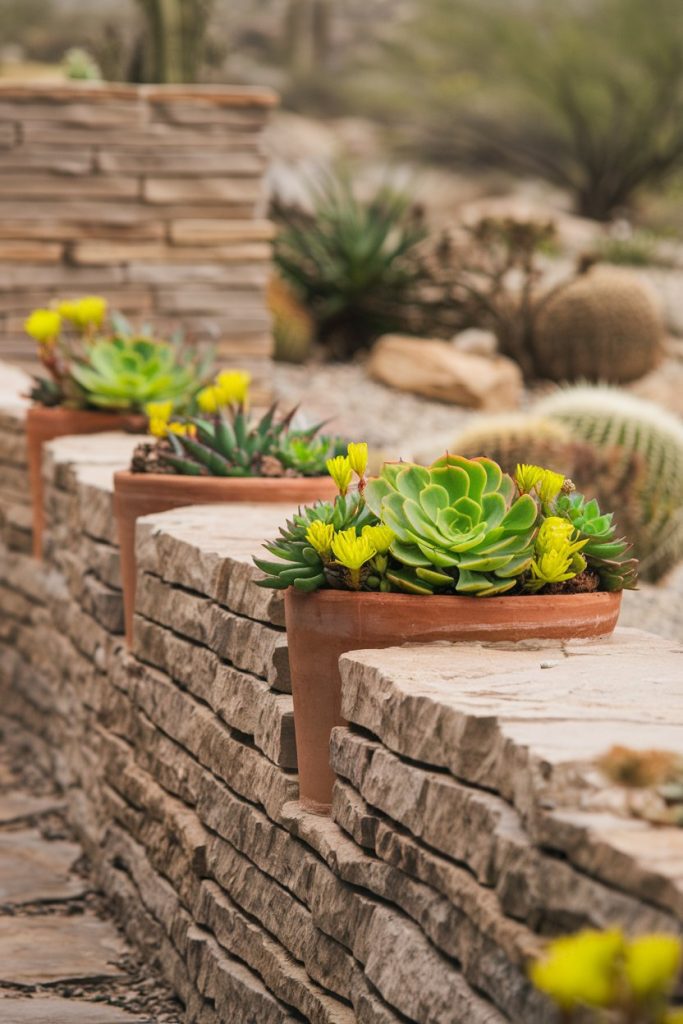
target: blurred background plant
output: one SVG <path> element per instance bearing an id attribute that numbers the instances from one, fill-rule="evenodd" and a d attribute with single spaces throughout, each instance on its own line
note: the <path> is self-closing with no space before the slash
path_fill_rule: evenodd
<path id="1" fill-rule="evenodd" d="M 569 1024 L 574 1021 L 611 1021 L 615 1024 L 679 1024 L 683 1019 L 683 1011 L 677 1009 L 672 1000 L 683 962 L 683 945 L 677 936 L 666 934 L 648 934 L 629 939 L 617 928 L 603 931 L 588 930 L 556 939 L 549 943 L 546 954 L 530 966 L 530 978 L 538 989 L 548 995 L 561 1012 L 561 1020 Z"/>

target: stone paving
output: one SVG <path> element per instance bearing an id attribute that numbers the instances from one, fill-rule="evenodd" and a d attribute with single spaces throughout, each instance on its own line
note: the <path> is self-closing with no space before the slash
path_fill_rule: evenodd
<path id="1" fill-rule="evenodd" d="M 4 1024 L 178 1024 L 183 1010 L 167 989 L 132 953 L 107 915 L 104 903 L 90 882 L 81 849 L 70 836 L 63 819 L 64 805 L 35 764 L 34 748 L 14 723 L 0 718 L 0 1021 Z"/>

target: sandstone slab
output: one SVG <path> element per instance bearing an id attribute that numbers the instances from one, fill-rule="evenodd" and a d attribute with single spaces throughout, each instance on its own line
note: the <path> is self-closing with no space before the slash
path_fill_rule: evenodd
<path id="1" fill-rule="evenodd" d="M 447 342 L 396 335 L 385 335 L 377 341 L 371 352 L 367 369 L 372 378 L 395 389 L 470 408 L 492 410 L 516 408 L 521 399 L 523 386 L 522 374 L 517 364 L 503 356 L 487 357 L 464 351 Z"/>
<path id="2" fill-rule="evenodd" d="M 47 842 L 37 831 L 21 831 L 0 833 L 0 905 L 19 905 L 26 903 L 67 900 L 84 894 L 88 888 L 86 880 L 72 873 L 72 867 L 81 854 L 80 848 L 72 843 L 59 841 Z"/>
<path id="3" fill-rule="evenodd" d="M 4 1024 L 146 1024 L 150 1018 L 131 1014 L 122 1009 L 99 1002 L 36 996 L 31 998 L 0 997 L 0 1018 Z"/>
<path id="4" fill-rule="evenodd" d="M 89 913 L 78 917 L 41 916 L 0 918 L 0 982 L 24 985 L 47 984 L 69 980 L 85 980 L 119 976 L 122 972 L 116 963 L 124 951 L 123 943 L 111 924 L 102 921 Z"/>

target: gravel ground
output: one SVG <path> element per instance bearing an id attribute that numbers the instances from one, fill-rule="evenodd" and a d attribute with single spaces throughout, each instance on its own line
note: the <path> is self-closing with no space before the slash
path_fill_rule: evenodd
<path id="1" fill-rule="evenodd" d="M 394 391 L 368 378 L 361 363 L 295 366 L 282 363 L 274 363 L 274 390 L 284 408 L 300 402 L 307 420 L 331 419 L 330 428 L 351 439 L 365 440 L 380 454 L 389 458 L 411 458 L 415 450 L 433 437 L 456 435 L 473 414 L 466 409 Z"/>

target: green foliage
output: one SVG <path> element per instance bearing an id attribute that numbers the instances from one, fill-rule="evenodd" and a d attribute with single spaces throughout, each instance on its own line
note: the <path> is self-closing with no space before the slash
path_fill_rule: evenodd
<path id="1" fill-rule="evenodd" d="M 446 456 L 429 468 L 396 464 L 385 465 L 379 477 L 368 484 L 366 497 L 369 507 L 396 535 L 390 552 L 405 569 L 397 574 L 388 573 L 388 578 L 401 589 L 433 591 L 437 588 L 454 588 L 457 593 L 488 597 L 513 589 L 517 577 L 530 568 L 538 509 L 534 499 L 527 495 L 516 497 L 514 482 L 489 460 L 468 460 L 455 456 Z"/>
<path id="2" fill-rule="evenodd" d="M 400 126 L 410 123 L 414 147 L 445 159 L 468 158 L 488 167 L 494 164 L 537 173 L 572 192 L 578 212 L 605 221 L 631 202 L 641 188 L 659 184 L 683 164 L 683 20 L 676 0 L 595 0 L 589 3 L 559 3 L 555 0 L 531 0 L 523 4 L 500 0 L 420 0 L 407 19 L 397 20 L 388 53 L 393 89 L 383 100 L 387 118 Z M 357 92 L 365 94 L 376 77 L 373 61 L 366 78 L 359 76 Z"/>
<path id="3" fill-rule="evenodd" d="M 376 521 L 361 496 L 356 495 L 337 496 L 334 503 L 320 502 L 313 506 L 301 509 L 279 531 L 279 540 L 264 545 L 269 554 L 277 558 L 277 562 L 254 558 L 254 563 L 268 576 L 258 585 L 275 589 L 285 589 L 292 584 L 296 589 L 308 592 L 316 590 L 334 580 L 344 579 L 338 571 L 343 568 L 338 566 L 336 573 L 330 559 L 324 561 L 320 553 L 311 544 L 307 536 L 312 523 L 330 524 L 337 533 L 353 528 L 359 536 L 364 526 L 371 525 Z"/>
<path id="4" fill-rule="evenodd" d="M 202 64 L 206 42 L 206 35 L 214 0 L 137 0 L 147 22 L 146 45 L 146 77 L 148 81 L 162 83 L 191 83 L 197 81 Z"/>
<path id="5" fill-rule="evenodd" d="M 72 47 L 64 54 L 64 65 L 66 77 L 73 80 L 86 80 L 95 81 L 103 79 L 99 66 L 93 57 L 88 51 L 79 47 Z"/>
<path id="6" fill-rule="evenodd" d="M 627 558 L 627 543 L 616 538 L 611 516 L 602 516 L 596 502 L 588 502 L 580 495 L 570 495 L 573 485 L 559 474 L 531 465 L 519 466 L 515 481 L 488 458 L 468 459 L 447 455 L 428 468 L 406 463 L 388 463 L 377 478 L 366 481 L 364 464 L 354 470 L 359 477 L 358 492 L 347 492 L 348 480 L 331 461 L 327 463 L 344 485 L 345 493 L 333 504 L 323 503 L 301 510 L 280 532 L 280 539 L 264 546 L 278 561 L 255 559 L 267 576 L 259 585 L 283 589 L 291 585 L 310 592 L 324 587 L 352 590 L 401 592 L 419 595 L 455 594 L 485 597 L 505 593 L 579 592 L 598 589 L 617 590 L 636 585 L 635 561 Z"/>
<path id="7" fill-rule="evenodd" d="M 319 339 L 337 356 L 346 357 L 367 346 L 380 334 L 405 327 L 405 308 L 413 302 L 421 274 L 417 248 L 427 235 L 420 212 L 412 207 L 408 196 L 382 186 L 368 202 L 357 198 L 348 179 L 329 177 L 312 190 L 312 213 L 279 207 L 274 213 L 282 226 L 275 247 L 275 261 L 280 274 L 292 287 L 316 321 Z"/>
<path id="8" fill-rule="evenodd" d="M 196 362 L 180 356 L 175 346 L 170 343 L 143 338 L 116 336 L 97 340 L 88 347 L 84 361 L 76 363 L 71 367 L 71 375 L 83 391 L 88 404 L 97 408 L 142 411 L 147 402 L 169 400 L 179 403 L 189 398 L 202 385 Z"/>
<path id="9" fill-rule="evenodd" d="M 653 404 L 615 389 L 604 387 L 576 387 L 557 392 L 538 403 L 534 412 L 567 426 L 574 437 L 607 454 L 609 463 L 604 474 L 596 476 L 595 482 L 603 495 L 608 496 L 610 480 L 620 482 L 621 496 L 615 510 L 620 529 L 632 540 L 635 553 L 640 560 L 640 573 L 650 580 L 657 580 L 683 557 L 683 429 L 679 420 Z"/>
<path id="10" fill-rule="evenodd" d="M 190 417 L 185 419 L 180 431 L 169 429 L 165 439 L 157 444 L 154 454 L 154 469 L 158 460 L 162 466 L 167 465 L 180 475 L 231 477 L 274 476 L 319 476 L 324 474 L 327 459 L 337 454 L 341 446 L 339 439 L 327 436 L 317 436 L 320 426 L 315 426 L 306 430 L 290 430 L 293 412 L 276 420 L 276 407 L 272 406 L 256 423 L 252 423 L 247 412 L 239 406 L 210 417 Z"/>

